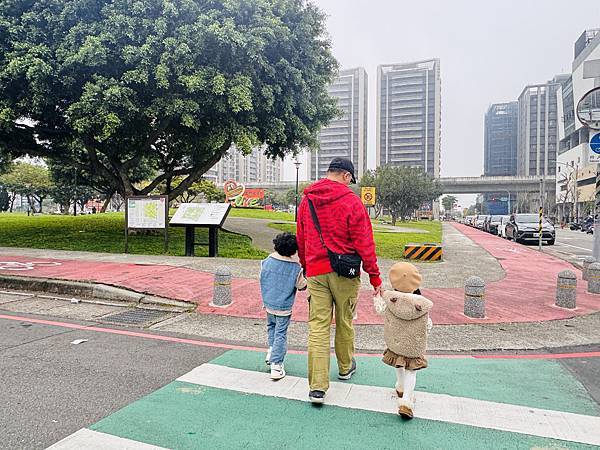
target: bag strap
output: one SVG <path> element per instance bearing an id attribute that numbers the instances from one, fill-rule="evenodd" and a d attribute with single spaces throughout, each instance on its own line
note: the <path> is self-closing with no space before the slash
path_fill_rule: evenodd
<path id="1" fill-rule="evenodd" d="M 312 201 L 308 196 L 306 196 L 309 206 L 309 207 L 311 214 L 312 219 L 316 229 L 319 235 L 319 237 L 323 247 L 327 249 L 327 246 L 325 245 L 320 225 L 317 214 Z"/>

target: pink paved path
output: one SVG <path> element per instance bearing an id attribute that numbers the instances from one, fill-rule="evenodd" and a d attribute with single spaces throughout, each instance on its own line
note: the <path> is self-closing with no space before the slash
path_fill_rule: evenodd
<path id="1" fill-rule="evenodd" d="M 435 305 L 431 315 L 436 324 L 455 324 L 541 321 L 567 318 L 600 310 L 600 297 L 586 293 L 586 283 L 579 280 L 577 309 L 572 311 L 554 307 L 556 276 L 560 271 L 573 268 L 570 264 L 522 245 L 516 244 L 459 224 L 453 224 L 456 228 L 497 258 L 506 272 L 506 276 L 503 280 L 489 284 L 486 293 L 487 319 L 475 320 L 463 316 L 463 289 L 425 289 L 424 294 L 433 300 Z M 227 308 L 218 308 L 208 305 L 212 298 L 212 274 L 195 270 L 164 265 L 148 265 L 56 259 L 52 260 L 15 256 L 1 258 L 6 261 L 39 263 L 43 262 L 58 263 L 37 265 L 31 270 L 22 271 L 8 270 L 7 265 L 0 262 L 0 274 L 4 274 L 59 279 L 89 281 L 117 286 L 152 295 L 197 303 L 200 313 L 252 318 L 264 317 L 258 282 L 252 279 L 233 279 L 233 305 Z M 373 311 L 370 291 L 361 291 L 356 324 L 382 324 L 382 318 Z M 306 321 L 308 311 L 305 293 L 299 293 L 294 309 L 294 321 Z M 466 278 L 475 274 L 464 274 Z"/>

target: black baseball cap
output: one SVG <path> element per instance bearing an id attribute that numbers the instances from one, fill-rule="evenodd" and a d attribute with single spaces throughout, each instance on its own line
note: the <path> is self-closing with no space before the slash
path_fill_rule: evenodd
<path id="1" fill-rule="evenodd" d="M 356 182 L 354 171 L 354 166 L 352 162 L 348 159 L 342 158 L 334 158 L 331 162 L 329 166 L 328 170 L 338 169 L 348 171 L 352 176 L 351 183 L 355 184 Z"/>

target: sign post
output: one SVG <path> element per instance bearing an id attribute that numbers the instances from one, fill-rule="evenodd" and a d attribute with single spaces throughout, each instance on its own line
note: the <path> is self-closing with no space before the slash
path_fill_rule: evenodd
<path id="1" fill-rule="evenodd" d="M 169 203 L 168 196 L 133 196 L 125 198 L 125 253 L 128 253 L 129 247 L 128 237 L 130 229 L 143 230 L 159 230 L 164 232 L 164 252 L 168 253 L 168 229 L 167 220 L 169 213 Z"/>
<path id="2" fill-rule="evenodd" d="M 600 219 L 599 215 L 600 211 L 600 132 L 590 132 L 589 148 L 590 150 L 589 155 L 589 163 L 596 162 L 597 164 L 596 188 L 595 195 L 594 222 L 593 256 L 597 261 L 600 257 L 600 240 L 596 237 L 600 232 Z"/>
<path id="3" fill-rule="evenodd" d="M 231 204 L 227 203 L 182 203 L 169 223 L 172 226 L 180 226 L 185 227 L 185 256 L 195 257 L 195 227 L 202 227 L 208 228 L 209 238 L 209 257 L 218 257 L 218 229 L 222 227 L 231 208 Z"/>

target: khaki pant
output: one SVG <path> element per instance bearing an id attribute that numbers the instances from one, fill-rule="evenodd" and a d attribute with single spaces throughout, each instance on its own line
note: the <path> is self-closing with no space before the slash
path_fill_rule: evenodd
<path id="1" fill-rule="evenodd" d="M 351 279 L 340 276 L 333 272 L 328 274 L 308 278 L 308 288 L 310 296 L 309 315 L 308 364 L 308 373 L 310 390 L 328 391 L 329 383 L 330 359 L 330 329 L 335 304 L 336 331 L 335 336 L 335 350 L 340 374 L 350 370 L 354 353 L 354 332 L 352 321 L 356 306 L 360 283 L 360 277 Z"/>

